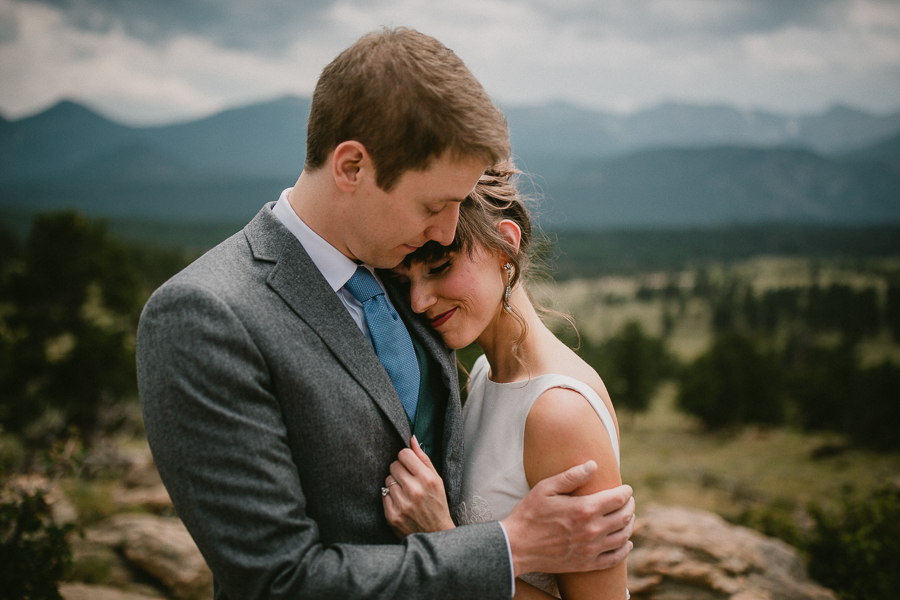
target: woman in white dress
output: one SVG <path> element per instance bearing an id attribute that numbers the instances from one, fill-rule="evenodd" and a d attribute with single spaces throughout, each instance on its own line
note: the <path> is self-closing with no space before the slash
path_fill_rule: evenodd
<path id="1" fill-rule="evenodd" d="M 518 172 L 509 161 L 490 168 L 461 207 L 456 239 L 448 248 L 430 243 L 409 256 L 394 272 L 410 285 L 410 302 L 415 312 L 424 314 L 449 347 L 459 350 L 474 341 L 484 350 L 470 374 L 468 399 L 463 409 L 465 453 L 461 505 L 455 521 L 461 525 L 486 520 L 503 520 L 536 482 L 593 459 L 598 466 L 593 479 L 573 493 L 586 494 L 620 485 L 618 427 L 609 395 L 599 375 L 543 324 L 522 282 L 532 238 L 531 220 L 511 178 Z M 385 484 L 391 490 L 384 498 L 386 517 L 400 537 L 415 532 L 445 530 L 456 526 L 449 512 L 442 481 L 414 439 L 411 450 L 402 451 Z M 516 580 L 516 598 L 627 599 L 625 562 L 611 569 L 586 573 L 526 574 Z"/>

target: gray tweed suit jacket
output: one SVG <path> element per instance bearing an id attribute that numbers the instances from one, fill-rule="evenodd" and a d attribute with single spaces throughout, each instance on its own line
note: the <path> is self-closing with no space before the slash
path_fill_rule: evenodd
<path id="1" fill-rule="evenodd" d="M 383 517 L 380 489 L 389 467 L 410 436 L 408 423 L 396 392 L 372 348 L 294 236 L 273 216 L 270 203 L 244 228 L 161 286 L 148 302 L 141 317 L 137 341 L 138 381 L 147 434 L 157 466 L 178 512 L 215 575 L 216 599 L 298 598 L 509 598 L 510 568 L 502 528 L 495 522 L 431 534 L 414 534 L 400 544 Z M 410 328 L 441 363 L 451 396 L 445 418 L 445 480 L 452 511 L 458 501 L 462 452 L 461 421 L 454 358 L 435 335 L 400 302 L 394 302 Z"/>

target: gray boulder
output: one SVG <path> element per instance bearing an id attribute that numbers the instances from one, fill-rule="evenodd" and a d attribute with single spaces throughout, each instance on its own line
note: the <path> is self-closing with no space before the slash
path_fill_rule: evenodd
<path id="1" fill-rule="evenodd" d="M 633 597 L 660 600 L 838 600 L 833 592 L 816 584 L 808 578 L 802 561 L 794 548 L 779 540 L 767 537 L 755 530 L 730 524 L 716 514 L 705 511 L 673 506 L 651 506 L 637 518 L 633 539 L 635 546 L 628 559 L 629 587 Z"/>
<path id="2" fill-rule="evenodd" d="M 80 583 L 66 583 L 59 586 L 59 591 L 64 600 L 166 600 L 157 596 L 149 596 L 130 592 L 115 588 L 97 585 L 91 585 Z"/>
<path id="3" fill-rule="evenodd" d="M 213 598 L 213 577 L 193 540 L 179 519 L 145 514 L 120 514 L 86 530 L 85 535 L 87 541 L 108 546 L 117 550 L 131 563 L 160 581 L 178 600 L 193 600 Z"/>

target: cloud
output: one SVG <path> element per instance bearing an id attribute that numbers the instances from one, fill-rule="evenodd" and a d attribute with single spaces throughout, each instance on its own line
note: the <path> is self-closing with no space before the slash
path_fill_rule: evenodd
<path id="1" fill-rule="evenodd" d="M 299 37 L 329 24 L 335 12 L 409 17 L 415 14 L 404 9 L 413 5 L 416 12 L 436 12 L 465 19 L 472 14 L 473 4 L 459 1 L 448 4 L 379 0 L 14 0 L 18 3 L 40 4 L 59 10 L 68 25 L 84 31 L 102 33 L 121 28 L 128 36 L 153 44 L 164 43 L 179 35 L 197 35 L 225 48 L 258 50 L 276 52 L 284 51 Z M 702 39 L 770 32 L 789 27 L 819 28 L 841 22 L 853 3 L 845 0 L 655 0 L 525 0 L 521 2 L 486 3 L 497 8 L 491 12 L 479 10 L 480 17 L 499 23 L 520 11 L 514 6 L 519 3 L 544 24 L 567 28 L 575 23 L 583 34 L 601 36 L 614 32 L 639 40 Z"/>
<path id="2" fill-rule="evenodd" d="M 652 40 L 728 38 L 748 34 L 769 32 L 788 27 L 822 27 L 830 23 L 839 22 L 848 5 L 847 0 L 792 0 L 788 2 L 781 0 L 608 0 L 604 2 L 589 0 L 527 0 L 529 6 L 552 21 L 563 24 L 578 23 L 584 31 L 601 36 L 613 31 L 634 39 Z"/>
<path id="3" fill-rule="evenodd" d="M 7 44 L 14 42 L 18 39 L 19 35 L 18 19 L 15 10 L 10 6 L 0 5 L 0 45 Z"/>
<path id="4" fill-rule="evenodd" d="M 202 36 L 181 34 L 171 37 L 165 44 L 149 44 L 128 34 L 121 26 L 107 31 L 86 30 L 71 27 L 65 15 L 51 7 L 39 4 L 13 4 L 8 0 L 0 0 L 0 13 L 14 11 L 17 29 L 16 41 L 0 44 L 0 106 L 8 116 L 17 117 L 43 108 L 61 98 L 69 98 L 84 102 L 112 116 L 129 122 L 147 124 L 199 116 L 232 106 L 273 98 L 286 93 L 309 94 L 321 69 L 336 52 L 323 43 L 320 34 L 308 35 L 285 52 L 275 55 L 221 47 Z"/>
<path id="5" fill-rule="evenodd" d="M 323 17 L 331 8 L 333 2 L 318 0 L 266 0 L 257 2 L 244 0 L 16 0 L 16 2 L 42 5 L 55 9 L 62 15 L 67 25 L 82 31 L 101 34 L 121 30 L 128 36 L 150 44 L 159 45 L 185 35 L 196 35 L 224 48 L 279 52 L 288 48 L 297 37 L 321 26 Z"/>
<path id="6" fill-rule="evenodd" d="M 900 93 L 900 4 L 895 0 L 495 0 L 456 0 L 444 3 L 421 0 L 87 0 L 0 0 L 0 110 L 13 117 L 41 108 L 61 97 L 77 98 L 127 121 L 148 123 L 197 116 L 229 106 L 272 98 L 287 93 L 309 95 L 323 66 L 362 34 L 380 26 L 408 25 L 438 38 L 460 55 L 496 100 L 507 106 L 562 100 L 594 108 L 632 110 L 671 100 L 728 104 L 797 113 L 822 110 L 838 102 L 881 111 L 897 110 Z"/>

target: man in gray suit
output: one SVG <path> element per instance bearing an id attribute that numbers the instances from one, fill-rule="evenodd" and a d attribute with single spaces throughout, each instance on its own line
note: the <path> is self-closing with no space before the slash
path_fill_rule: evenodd
<path id="1" fill-rule="evenodd" d="M 137 335 L 138 378 L 146 429 L 156 463 L 178 512 L 214 573 L 217 599 L 302 598 L 511 598 L 516 574 L 538 570 L 552 572 L 602 569 L 622 561 L 629 551 L 634 505 L 627 487 L 580 497 L 566 495 L 591 476 L 591 464 L 539 483 L 503 523 L 489 522 L 431 534 L 414 534 L 399 542 L 383 516 L 381 487 L 396 456 L 414 433 L 443 476 L 451 509 L 458 504 L 462 448 L 459 394 L 454 356 L 397 295 L 390 298 L 410 333 L 419 369 L 418 408 L 413 419 L 404 410 L 392 380 L 376 354 L 364 309 L 344 285 L 358 269 L 391 267 L 429 239 L 449 244 L 454 235 L 459 206 L 486 167 L 510 154 L 505 119 L 461 61 L 435 39 L 404 28 L 366 35 L 323 70 L 315 92 L 308 126 L 307 161 L 297 183 L 238 232 L 160 287 L 146 304 Z"/>

